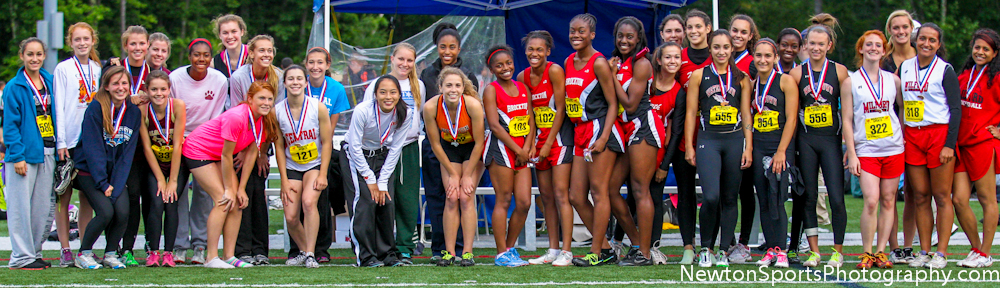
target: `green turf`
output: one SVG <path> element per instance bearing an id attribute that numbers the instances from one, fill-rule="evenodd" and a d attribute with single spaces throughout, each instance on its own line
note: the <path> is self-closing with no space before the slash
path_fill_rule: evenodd
<path id="1" fill-rule="evenodd" d="M 130 268 L 123 270 L 102 269 L 95 271 L 86 271 L 75 268 L 54 268 L 43 271 L 20 271 L 0 270 L 0 284 L 15 285 L 99 284 L 108 285 L 149 284 L 186 284 L 201 285 L 225 283 L 243 285 L 296 284 L 350 284 L 365 285 L 399 283 L 455 283 L 462 284 L 554 282 L 565 283 L 576 281 L 585 282 L 644 281 L 681 281 L 681 265 L 672 265 L 645 267 L 623 267 L 607 266 L 591 268 L 536 266 L 513 268 L 491 266 L 493 249 L 475 249 L 475 254 L 488 256 L 475 259 L 480 265 L 468 268 L 426 266 L 428 259 L 422 258 L 414 260 L 422 266 L 389 268 L 358 268 L 346 266 L 352 264 L 351 252 L 346 249 L 335 249 L 330 251 L 335 259 L 330 263 L 318 269 L 282 266 L 283 259 L 271 259 L 274 265 L 249 269 L 212 270 L 194 266 L 172 268 Z M 682 251 L 680 247 L 665 247 L 661 250 L 672 257 L 669 261 L 677 261 Z M 757 271 L 757 267 L 752 265 L 733 265 L 729 270 Z M 983 284 L 963 283 L 949 283 L 948 286 L 969 287 L 983 287 Z M 771 285 L 762 283 L 756 285 L 733 283 L 729 287 L 765 287 Z M 860 253 L 860 247 L 844 247 L 847 254 Z M 893 271 L 925 270 L 903 266 L 896 266 Z M 953 275 L 962 269 L 951 264 L 943 271 L 952 271 Z M 821 287 L 834 286 L 836 284 L 815 282 L 808 285 Z M 271 256 L 276 258 L 285 255 L 280 250 L 271 250 Z M 45 257 L 57 258 L 57 251 L 45 251 Z M 585 248 L 574 248 L 574 254 L 581 255 L 587 252 Z M 854 263 L 847 263 L 843 270 L 852 272 Z M 525 252 L 524 259 L 528 259 L 540 252 Z M 967 251 L 968 247 L 953 246 L 954 251 Z M 862 283 L 867 287 L 880 287 L 878 283 Z M 9 251 L 2 251 L 0 258 L 9 257 Z M 682 283 L 670 283 L 669 286 L 695 283 L 686 281 Z M 898 286 L 914 286 L 914 283 L 897 283 Z M 707 268 L 706 271 L 722 271 L 722 268 Z M 846 256 L 847 261 L 857 260 L 856 256 Z M 959 259 L 962 255 L 951 255 L 950 259 Z M 577 283 L 581 286 L 595 286 L 587 283 Z M 145 257 L 140 251 L 136 257 Z M 668 286 L 665 282 L 657 286 Z M 693 270 L 703 270 L 694 266 Z"/>

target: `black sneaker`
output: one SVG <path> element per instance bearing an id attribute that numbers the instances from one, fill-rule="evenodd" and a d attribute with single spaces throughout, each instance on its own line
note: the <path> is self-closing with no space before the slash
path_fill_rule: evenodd
<path id="1" fill-rule="evenodd" d="M 637 249 L 631 249 L 638 252 L 634 253 L 630 251 L 628 256 L 624 259 L 622 261 L 618 262 L 618 266 L 648 266 L 653 265 L 652 259 L 646 257 Z"/>
<path id="2" fill-rule="evenodd" d="M 437 266 L 442 267 L 446 267 L 451 265 L 455 262 L 455 258 L 450 252 L 446 251 L 442 251 L 442 255 L 440 260 L 438 261 L 437 262 Z"/>
<path id="3" fill-rule="evenodd" d="M 10 267 L 11 270 L 43 270 L 48 268 L 42 263 L 38 260 L 21 267 Z"/>
<path id="4" fill-rule="evenodd" d="M 46 268 L 51 268 L 51 266 L 52 266 L 50 262 L 42 260 L 41 258 L 37 258 L 35 261 L 36 263 L 40 263 Z"/>
<path id="5" fill-rule="evenodd" d="M 902 251 L 904 261 L 908 263 L 916 259 L 916 257 L 913 253 L 913 248 L 911 247 L 907 247 L 909 248 L 903 248 Z"/>
<path id="6" fill-rule="evenodd" d="M 638 252 L 638 248 L 637 248 L 632 247 L 626 254 L 617 264 L 621 266 L 632 266 L 631 263 L 637 258 L 639 254 Z M 627 263 L 629 264 L 624 264 Z"/>
<path id="7" fill-rule="evenodd" d="M 787 253 L 787 257 L 789 264 L 800 264 L 801 262 L 797 251 L 791 251 Z"/>
<path id="8" fill-rule="evenodd" d="M 362 266 L 365 267 L 371 268 L 382 267 L 386 265 L 382 262 L 377 260 L 373 260 Z"/>
<path id="9" fill-rule="evenodd" d="M 575 258 L 571 261 L 574 266 L 581 267 L 591 267 L 601 265 L 602 263 L 598 255 L 591 252 L 588 252 L 584 257 L 580 258 Z"/>
<path id="10" fill-rule="evenodd" d="M 609 253 L 602 252 L 600 258 L 600 265 L 613 264 L 614 264 L 618 263 L 620 259 L 619 259 L 617 255 L 612 251 L 613 252 L 607 252 Z"/>

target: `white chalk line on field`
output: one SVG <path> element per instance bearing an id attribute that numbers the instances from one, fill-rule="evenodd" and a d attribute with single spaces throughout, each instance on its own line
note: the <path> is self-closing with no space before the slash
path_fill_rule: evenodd
<path id="1" fill-rule="evenodd" d="M 549 285 L 565 286 L 572 285 L 646 285 L 669 284 L 704 285 L 735 284 L 730 281 L 689 281 L 667 280 L 638 280 L 634 281 L 582 281 L 560 282 L 538 282 L 516 283 L 495 282 L 481 283 L 472 282 L 456 283 L 373 283 L 357 284 L 347 283 L 325 284 L 238 284 L 232 283 L 210 284 L 126 284 L 122 285 L 104 284 L 45 284 L 23 285 L 8 285 L 0 284 L 0 288 L 15 287 L 31 288 L 54 287 L 77 288 L 101 288 L 124 287 L 142 288 L 149 287 L 166 287 L 170 288 L 191 287 L 233 288 L 242 287 L 280 287 L 284 288 L 301 287 L 346 287 L 367 286 L 390 287 L 456 286 L 463 286 L 467 287 L 478 286 L 526 286 Z M 891 281 L 869 280 L 858 280 L 854 281 L 742 281 L 738 284 L 811 284 L 822 283 L 827 284 L 850 283 L 886 283 Z M 897 283 L 972 283 L 1000 283 L 1000 279 L 994 280 L 959 280 L 928 280 L 924 281 L 908 280 L 898 280 L 890 282 Z"/>

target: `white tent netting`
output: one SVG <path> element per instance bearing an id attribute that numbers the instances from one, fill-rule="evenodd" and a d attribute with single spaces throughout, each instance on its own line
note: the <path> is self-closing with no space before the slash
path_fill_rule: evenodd
<path id="1" fill-rule="evenodd" d="M 438 59 L 438 54 L 432 38 L 434 28 L 439 23 L 447 22 L 455 24 L 462 36 L 460 56 L 464 66 L 478 72 L 477 79 L 470 79 L 479 84 L 480 89 L 494 80 L 493 74 L 484 69 L 483 56 L 492 45 L 506 43 L 505 26 L 503 17 L 493 17 L 446 16 L 433 25 L 403 41 L 412 45 L 417 49 L 416 65 L 417 74 Z M 352 108 L 363 99 L 364 90 L 370 82 L 391 71 L 389 59 L 390 54 L 397 44 L 373 48 L 359 48 L 347 43 L 343 43 L 331 35 L 328 49 L 331 54 L 333 63 L 330 69 L 333 74 L 333 78 L 341 82 L 346 88 L 347 96 Z M 308 47 L 323 46 L 324 32 L 323 13 L 317 13 L 314 19 Z M 345 131 L 350 122 L 351 112 L 346 110 L 340 118 L 337 128 L 338 133 Z M 425 85 L 437 85 L 434 83 L 425 83 Z M 422 98 L 428 99 L 431 95 Z"/>

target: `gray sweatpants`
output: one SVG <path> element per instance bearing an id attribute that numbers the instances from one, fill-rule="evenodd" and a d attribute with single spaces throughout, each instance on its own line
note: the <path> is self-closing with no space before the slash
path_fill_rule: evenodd
<path id="1" fill-rule="evenodd" d="M 193 249 L 196 247 L 207 247 L 207 224 L 208 216 L 213 206 L 213 202 L 211 198 L 192 177 L 192 188 L 190 201 L 187 197 L 180 197 L 178 208 L 178 226 L 174 249 Z"/>
<path id="2" fill-rule="evenodd" d="M 55 167 L 54 148 L 45 148 L 44 153 L 45 157 L 43 163 L 35 164 L 27 164 L 27 172 L 25 176 L 17 174 L 13 163 L 4 164 L 5 182 L 6 186 L 5 191 L 8 210 L 8 228 L 12 249 L 9 266 L 13 268 L 22 267 L 42 258 L 42 246 L 50 229 L 54 216 L 56 199 L 53 188 L 53 172 Z"/>

